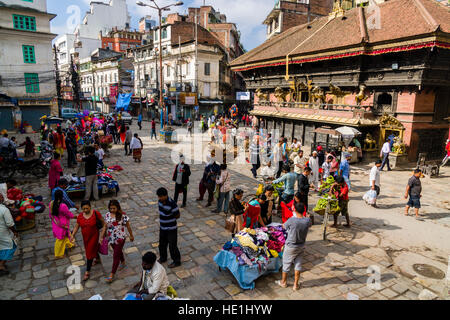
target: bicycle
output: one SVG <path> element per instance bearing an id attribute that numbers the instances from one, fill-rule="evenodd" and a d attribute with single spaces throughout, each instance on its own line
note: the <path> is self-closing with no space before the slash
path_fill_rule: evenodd
<path id="1" fill-rule="evenodd" d="M 326 240 L 326 231 L 328 223 L 329 214 L 331 209 L 331 201 L 340 201 L 337 199 L 332 199 L 328 197 L 322 197 L 319 199 L 323 199 L 328 201 L 327 206 L 324 210 L 323 224 L 322 229 L 323 227 L 323 240 Z"/>

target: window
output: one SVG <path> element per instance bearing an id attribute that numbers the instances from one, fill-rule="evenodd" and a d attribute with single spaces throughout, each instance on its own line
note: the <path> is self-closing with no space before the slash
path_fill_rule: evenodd
<path id="1" fill-rule="evenodd" d="M 158 39 L 159 34 L 159 30 L 155 30 L 155 31 L 154 34 L 155 32 L 154 38 L 156 42 Z"/>
<path id="2" fill-rule="evenodd" d="M 165 29 L 162 29 L 162 36 L 161 34 L 162 39 L 166 39 L 167 37 L 167 28 L 163 28 Z"/>
<path id="3" fill-rule="evenodd" d="M 118 76 L 116 72 L 114 75 L 114 82 L 118 82 L 117 76 Z"/>
<path id="4" fill-rule="evenodd" d="M 36 31 L 36 21 L 35 17 L 19 15 L 18 15 L 13 14 L 13 21 L 14 29 L 32 31 Z"/>
<path id="5" fill-rule="evenodd" d="M 26 73 L 24 74 L 25 80 L 26 93 L 38 93 L 40 92 L 39 87 L 39 79 L 38 74 L 34 73 Z"/>
<path id="6" fill-rule="evenodd" d="M 24 45 L 22 46 L 23 50 L 24 63 L 36 63 L 35 58 L 35 51 L 34 46 L 26 45 Z"/>
<path id="7" fill-rule="evenodd" d="M 167 73 L 167 77 L 170 77 L 170 66 L 166 66 Z"/>
<path id="8" fill-rule="evenodd" d="M 205 67 L 204 70 L 204 75 L 205 75 L 209 76 L 210 74 L 210 63 L 205 63 L 204 66 Z"/>
<path id="9" fill-rule="evenodd" d="M 155 77 L 155 69 L 153 68 L 151 68 L 151 72 L 150 73 L 151 79 L 154 79 Z"/>
<path id="10" fill-rule="evenodd" d="M 187 63 L 186 66 L 186 73 L 184 74 L 189 75 L 190 73 L 190 63 Z"/>

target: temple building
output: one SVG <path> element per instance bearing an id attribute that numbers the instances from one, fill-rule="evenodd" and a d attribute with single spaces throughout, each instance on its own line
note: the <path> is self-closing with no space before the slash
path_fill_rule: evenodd
<path id="1" fill-rule="evenodd" d="M 386 138 L 392 135 L 397 137 L 398 152 L 411 161 L 415 161 L 420 153 L 426 153 L 429 159 L 438 158 L 442 155 L 449 130 L 450 104 L 450 12 L 446 6 L 434 0 L 399 0 L 381 1 L 377 0 L 345 11 L 339 1 L 335 2 L 333 10 L 328 16 L 317 18 L 309 23 L 291 27 L 286 31 L 272 37 L 259 46 L 236 59 L 231 64 L 232 70 L 243 75 L 248 90 L 254 92 L 252 113 L 264 121 L 266 129 L 278 128 L 284 136 L 301 138 L 304 144 L 313 146 L 319 143 L 328 143 L 331 130 L 341 126 L 354 127 L 363 133 L 361 143 L 367 153 L 377 154 Z"/>

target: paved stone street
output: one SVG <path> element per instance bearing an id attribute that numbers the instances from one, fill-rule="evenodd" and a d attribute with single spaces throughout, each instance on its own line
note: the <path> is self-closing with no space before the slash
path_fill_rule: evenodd
<path id="1" fill-rule="evenodd" d="M 230 237 L 224 229 L 224 215 L 211 214 L 211 208 L 204 208 L 206 201 L 199 203 L 195 201 L 198 195 L 198 183 L 203 171 L 204 164 L 192 165 L 187 207 L 182 209 L 179 222 L 178 241 L 182 257 L 182 266 L 167 270 L 170 282 L 182 298 L 197 299 L 346 299 L 349 291 L 362 299 L 419 299 L 419 295 L 424 289 L 431 290 L 430 298 L 448 299 L 448 287 L 445 279 L 450 251 L 450 210 L 447 190 L 450 183 L 450 167 L 443 168 L 441 178 L 423 180 L 423 222 L 404 215 L 404 190 L 411 170 L 381 173 L 382 196 L 379 202 L 380 210 L 366 206 L 361 197 L 368 188 L 368 165 L 353 167 L 351 179 L 354 187 L 350 195 L 350 214 L 353 224 L 351 229 L 340 227 L 336 229 L 329 228 L 327 241 L 322 240 L 321 218 L 316 216 L 315 225 L 311 228 L 303 261 L 302 289 L 296 292 L 289 288 L 285 289 L 277 286 L 274 281 L 281 278 L 281 274 L 273 274 L 257 279 L 255 290 L 242 290 L 228 270 L 220 271 L 212 258 Z M 167 187 L 172 197 L 175 184 L 171 181 L 174 165 L 170 157 L 171 148 L 179 148 L 183 145 L 169 145 L 149 140 L 149 129 L 141 133 L 145 147 L 142 164 L 134 163 L 132 157 L 123 156 L 122 146 L 114 146 L 110 157 L 105 159 L 105 165 L 122 165 L 124 171 L 111 174 L 120 184 L 119 200 L 124 211 L 130 216 L 135 238 L 134 242 L 127 241 L 124 251 L 129 268 L 117 273 L 116 280 L 111 284 L 106 284 L 103 277 L 109 274 L 113 256 L 102 256 L 102 264 L 93 267 L 90 280 L 84 283 L 81 290 L 67 290 L 65 270 L 71 265 L 81 266 L 82 276 L 85 264 L 81 232 L 77 233 L 77 246 L 69 251 L 67 259 L 55 260 L 53 253 L 54 240 L 47 210 L 38 216 L 36 229 L 22 234 L 20 246 L 13 260 L 7 264 L 12 274 L 0 278 L 0 299 L 86 299 L 98 293 L 105 299 L 122 299 L 127 290 L 139 281 L 141 255 L 150 249 L 158 253 L 158 216 L 156 191 L 159 186 Z M 249 194 L 256 190 L 258 182 L 250 176 L 250 165 L 230 165 L 232 176 L 232 188 L 241 187 Z M 46 180 L 19 183 L 25 191 L 44 196 L 46 205 L 50 201 Z M 369 274 L 366 269 L 370 266 L 379 266 L 381 273 L 381 290 L 371 290 L 366 284 Z M 95 208 L 105 215 L 110 195 L 95 203 Z M 438 272 L 420 272 L 420 265 L 428 270 L 440 270 L 444 277 Z M 315 196 L 310 200 L 311 208 L 315 201 Z M 292 275 L 288 284 L 294 283 Z"/>

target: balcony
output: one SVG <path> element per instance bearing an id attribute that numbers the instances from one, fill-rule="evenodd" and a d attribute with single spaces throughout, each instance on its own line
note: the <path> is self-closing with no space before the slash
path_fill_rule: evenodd
<path id="1" fill-rule="evenodd" d="M 261 116 L 273 117 L 289 119 L 320 122 L 332 124 L 338 124 L 360 126 L 370 126 L 379 124 L 374 115 L 374 108 L 372 104 L 357 106 L 359 105 L 334 104 L 318 103 L 296 102 L 278 102 L 260 101 L 254 104 L 254 110 L 253 114 Z"/>

